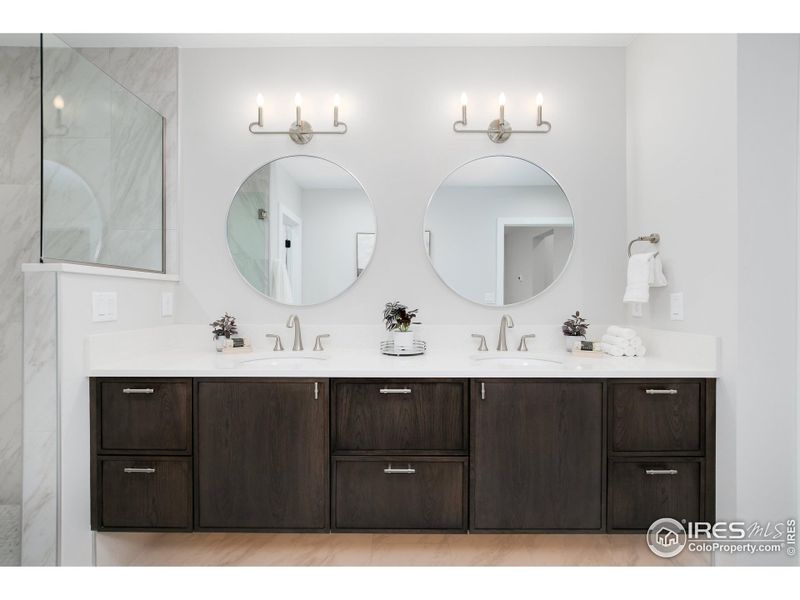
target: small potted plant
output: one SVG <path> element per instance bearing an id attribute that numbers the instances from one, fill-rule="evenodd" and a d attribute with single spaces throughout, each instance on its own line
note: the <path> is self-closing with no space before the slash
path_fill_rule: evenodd
<path id="1" fill-rule="evenodd" d="M 386 327 L 391 334 L 396 349 L 405 350 L 413 350 L 414 332 L 410 330 L 411 323 L 419 323 L 412 320 L 418 315 L 418 309 L 409 310 L 407 306 L 396 301 L 385 304 L 383 315 Z"/>
<path id="2" fill-rule="evenodd" d="M 216 348 L 218 352 L 221 352 L 225 346 L 226 340 L 230 338 L 233 335 L 238 333 L 235 317 L 231 316 L 226 312 L 224 316 L 214 321 L 210 325 L 213 329 L 212 333 L 216 344 Z"/>
<path id="3" fill-rule="evenodd" d="M 566 350 L 571 352 L 576 341 L 580 338 L 585 338 L 585 337 L 589 324 L 584 318 L 580 316 L 580 312 L 577 309 L 574 314 L 562 324 L 562 331 L 565 337 Z"/>

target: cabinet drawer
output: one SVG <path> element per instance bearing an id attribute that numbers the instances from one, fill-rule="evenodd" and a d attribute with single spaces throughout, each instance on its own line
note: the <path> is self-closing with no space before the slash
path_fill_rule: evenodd
<path id="1" fill-rule="evenodd" d="M 467 382 L 426 382 L 395 380 L 378 381 L 336 383 L 334 389 L 334 450 L 351 451 L 392 451 L 405 452 L 426 451 L 467 451 L 467 419 L 466 414 Z"/>
<path id="2" fill-rule="evenodd" d="M 458 457 L 393 457 L 336 458 L 334 462 L 334 530 L 449 530 L 466 531 L 466 501 L 467 459 Z"/>
<path id="3" fill-rule="evenodd" d="M 192 463 L 190 458 L 167 457 L 163 458 L 103 458 L 99 459 L 100 497 L 100 529 L 174 529 L 189 530 L 192 526 L 192 505 L 191 480 Z"/>
<path id="4" fill-rule="evenodd" d="M 702 491 L 703 463 L 701 459 L 669 462 L 649 461 L 611 461 L 609 472 L 609 530 L 633 530 L 646 529 L 656 520 L 663 517 L 669 517 L 681 521 L 697 521 L 703 518 L 702 509 Z"/>
<path id="5" fill-rule="evenodd" d="M 703 403 L 700 383 L 674 383 L 667 381 L 640 383 L 610 383 L 610 427 L 612 452 L 638 452 L 642 453 L 669 452 L 703 453 Z"/>
<path id="6" fill-rule="evenodd" d="M 191 453 L 191 384 L 189 380 L 175 381 L 150 381 L 132 380 L 128 381 L 104 381 L 100 382 L 99 417 L 100 434 L 99 451 L 109 453 L 155 452 L 160 453 Z"/>

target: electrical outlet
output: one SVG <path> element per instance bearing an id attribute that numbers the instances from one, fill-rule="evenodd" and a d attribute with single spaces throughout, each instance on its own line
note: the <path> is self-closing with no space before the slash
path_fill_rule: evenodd
<path id="1" fill-rule="evenodd" d="M 631 313 L 633 317 L 641 318 L 643 315 L 642 303 L 637 302 L 632 304 Z"/>
<path id="2" fill-rule="evenodd" d="M 673 320 L 680 321 L 684 320 L 684 294 L 681 292 L 670 294 L 670 319 Z"/>
<path id="3" fill-rule="evenodd" d="M 117 292 L 92 292 L 92 318 L 93 322 L 108 322 L 117 320 Z"/>
<path id="4" fill-rule="evenodd" d="M 174 300 L 174 296 L 172 292 L 162 292 L 161 297 L 161 317 L 169 317 L 173 316 L 174 308 L 173 310 Z"/>

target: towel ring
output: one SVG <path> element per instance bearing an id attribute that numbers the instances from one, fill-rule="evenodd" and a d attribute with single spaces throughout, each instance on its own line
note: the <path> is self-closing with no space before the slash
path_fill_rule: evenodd
<path id="1" fill-rule="evenodd" d="M 631 249 L 634 243 L 642 241 L 647 241 L 652 244 L 656 244 L 660 242 L 660 234 L 656 233 L 654 233 L 647 235 L 638 237 L 631 241 L 628 245 L 628 253 L 629 257 L 632 256 Z M 658 255 L 658 250 L 655 254 Z"/>

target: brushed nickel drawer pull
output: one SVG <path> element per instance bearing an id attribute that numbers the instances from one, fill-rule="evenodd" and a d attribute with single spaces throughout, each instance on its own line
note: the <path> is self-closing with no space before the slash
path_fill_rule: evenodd
<path id="1" fill-rule="evenodd" d="M 384 474 L 415 474 L 416 471 L 409 463 L 406 468 L 393 468 L 391 462 L 388 467 L 384 469 Z"/>
<path id="2" fill-rule="evenodd" d="M 669 389 L 646 389 L 646 394 L 653 395 L 673 395 L 678 394 L 678 390 L 673 388 Z"/>
<path id="3" fill-rule="evenodd" d="M 154 394 L 154 388 L 125 388 L 122 390 L 124 394 Z"/>
<path id="4" fill-rule="evenodd" d="M 409 394 L 413 391 L 409 388 L 382 388 L 379 390 L 381 394 Z"/>
<path id="5" fill-rule="evenodd" d="M 485 400 L 486 397 L 485 384 L 484 382 L 481 382 L 481 390 L 480 392 L 481 396 L 481 400 Z"/>
<path id="6" fill-rule="evenodd" d="M 672 476 L 679 474 L 677 469 L 645 469 L 645 473 L 650 476 L 659 476 L 663 475 Z"/>
<path id="7" fill-rule="evenodd" d="M 127 473 L 144 473 L 148 474 L 157 472 L 155 468 L 147 467 L 149 468 L 124 468 L 124 472 Z"/>

